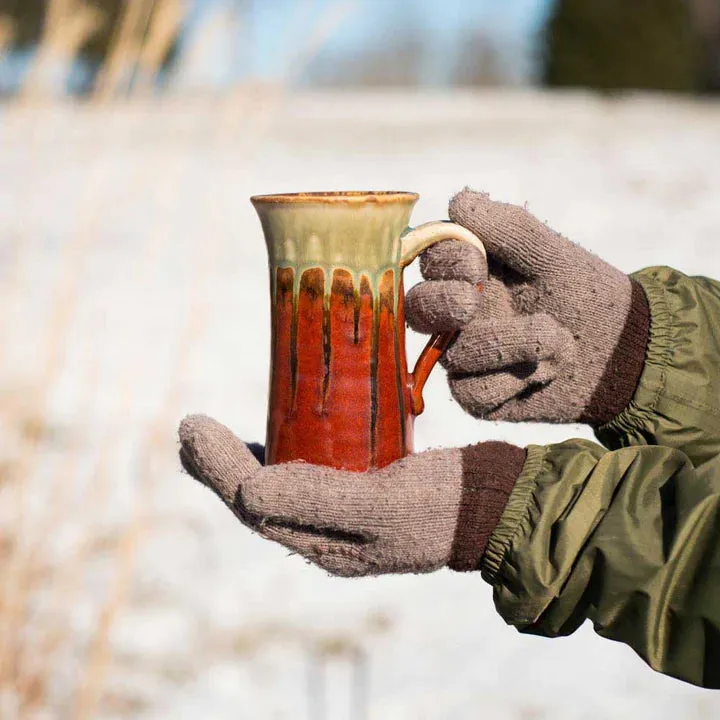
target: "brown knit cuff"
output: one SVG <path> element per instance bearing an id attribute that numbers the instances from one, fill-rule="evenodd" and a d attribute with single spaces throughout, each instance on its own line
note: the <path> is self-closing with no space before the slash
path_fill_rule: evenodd
<path id="1" fill-rule="evenodd" d="M 457 571 L 469 571 L 478 569 L 487 543 L 499 520 L 517 479 L 525 464 L 526 450 L 505 442 L 491 441 L 469 446 L 462 449 L 463 486 L 458 519 L 448 567 Z"/>
<path id="2" fill-rule="evenodd" d="M 644 367 L 650 331 L 650 311 L 647 298 L 641 284 L 631 278 L 632 288 L 631 307 L 623 330 L 598 386 L 579 420 L 597 427 L 608 422 L 627 407 L 633 397 Z"/>

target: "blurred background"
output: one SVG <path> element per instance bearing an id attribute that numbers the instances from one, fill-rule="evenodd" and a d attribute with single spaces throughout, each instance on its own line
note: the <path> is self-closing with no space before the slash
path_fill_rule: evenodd
<path id="1" fill-rule="evenodd" d="M 666 263 L 686 272 L 720 277 L 720 103 L 720 0 L 414 0 L 0 0 L 0 719 L 19 718 L 498 719 L 717 718 L 720 710 L 716 695 L 652 673 L 628 648 L 601 640 L 587 625 L 567 639 L 522 637 L 495 614 L 490 590 L 479 577 L 443 571 L 426 576 L 336 580 L 244 530 L 218 500 L 179 471 L 175 430 L 183 414 L 201 411 L 216 416 L 247 440 L 263 440 L 269 356 L 269 300 L 264 242 L 247 197 L 255 193 L 331 189 L 402 189 L 420 192 L 414 223 L 446 217 L 448 198 L 465 184 L 528 207 L 560 231 L 627 272 Z M 416 424 L 417 449 L 498 438 L 525 445 L 592 436 L 587 427 L 517 426 L 473 421 L 452 401 L 439 369 L 428 386 L 426 411 Z M 411 363 L 424 341 L 413 334 L 408 345 Z M 405 284 L 420 279 L 412 267 Z"/>

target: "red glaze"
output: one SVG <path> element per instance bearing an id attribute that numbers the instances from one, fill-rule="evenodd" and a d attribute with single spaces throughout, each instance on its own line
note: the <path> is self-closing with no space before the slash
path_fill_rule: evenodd
<path id="1" fill-rule="evenodd" d="M 397 318 L 394 314 L 393 270 L 388 270 L 380 279 L 376 298 L 367 279 L 362 275 L 359 289 L 354 288 L 351 274 L 341 269 L 334 270 L 330 295 L 324 299 L 325 277 L 321 268 L 306 269 L 300 280 L 295 322 L 293 318 L 293 269 L 281 268 L 276 271 L 276 295 L 273 301 L 273 329 L 272 368 L 266 454 L 268 464 L 299 460 L 356 471 L 383 466 L 412 452 L 413 407 L 405 351 L 405 343 L 402 281 L 400 281 Z"/>

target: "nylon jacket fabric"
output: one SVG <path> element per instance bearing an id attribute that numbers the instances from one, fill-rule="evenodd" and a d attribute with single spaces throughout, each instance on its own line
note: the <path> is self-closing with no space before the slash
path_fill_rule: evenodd
<path id="1" fill-rule="evenodd" d="M 703 687 L 720 688 L 720 283 L 701 277 L 689 277 L 668 267 L 652 267 L 631 275 L 645 288 L 651 311 L 651 330 L 645 366 L 631 404 L 610 422 L 594 431 L 603 446 L 581 438 L 546 446 L 529 445 L 526 463 L 481 561 L 483 575 L 493 586 L 496 607 L 505 620 L 523 632 L 547 636 L 568 635 L 589 618 L 600 635 L 630 645 L 653 669 Z"/>

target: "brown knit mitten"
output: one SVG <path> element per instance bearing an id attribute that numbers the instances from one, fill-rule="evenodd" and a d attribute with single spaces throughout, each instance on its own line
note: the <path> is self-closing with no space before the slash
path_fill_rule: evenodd
<path id="1" fill-rule="evenodd" d="M 278 542 L 337 576 L 359 576 L 392 573 L 425 573 L 447 566 L 460 571 L 477 569 L 488 540 L 499 519 L 526 458 L 525 450 L 503 442 L 487 442 L 461 449 L 432 450 L 407 457 L 379 470 L 364 473 L 346 472 L 299 462 L 263 467 L 240 439 L 224 426 L 201 414 L 187 417 L 179 428 L 181 463 L 190 474 L 214 491 L 244 524 L 264 537 Z"/>
<path id="2" fill-rule="evenodd" d="M 488 195 L 464 189 L 451 200 L 448 217 L 475 233 L 484 242 L 488 255 L 488 279 L 481 294 L 475 289 L 481 261 L 476 249 L 459 241 L 447 241 L 430 248 L 421 257 L 421 269 L 426 280 L 408 291 L 405 307 L 409 325 L 421 333 L 460 331 L 441 360 L 448 373 L 451 392 L 464 409 L 475 417 L 511 421 L 585 422 L 597 427 L 610 420 L 630 403 L 644 365 L 650 322 L 648 303 L 643 288 L 620 271 L 547 227 L 522 207 L 491 201 Z"/>

